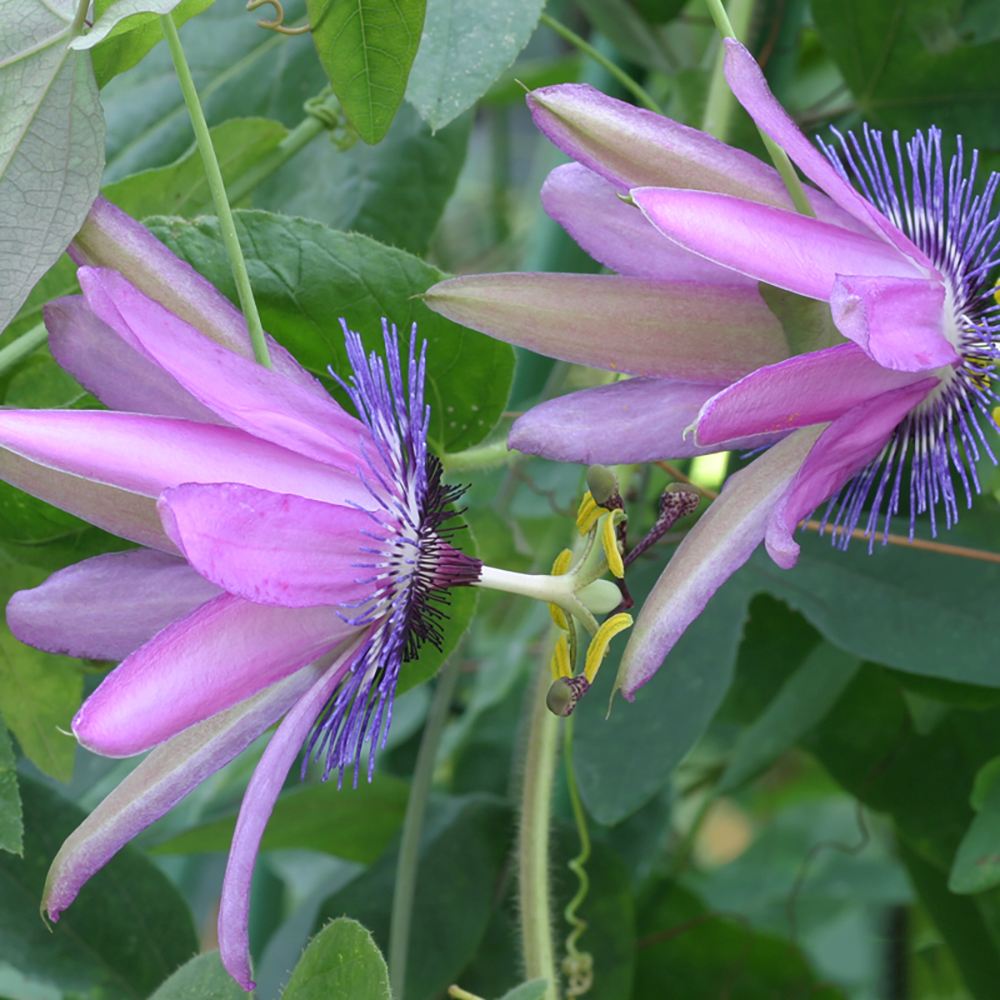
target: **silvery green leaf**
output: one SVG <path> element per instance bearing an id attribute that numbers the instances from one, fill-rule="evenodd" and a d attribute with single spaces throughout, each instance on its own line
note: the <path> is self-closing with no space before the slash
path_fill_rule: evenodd
<path id="1" fill-rule="evenodd" d="M 67 0 L 0 0 L 0 229 L 0 330 L 8 324 L 35 284 L 59 257 L 79 228 L 97 194 L 104 161 L 104 123 L 88 55 L 69 50 L 75 5 Z"/>
<path id="2" fill-rule="evenodd" d="M 76 50 L 88 50 L 109 36 L 120 23 L 129 18 L 143 14 L 164 15 L 170 13 L 181 0 L 114 0 L 111 4 L 101 13 L 90 30 L 85 34 L 75 37 L 70 43 L 70 48 Z"/>

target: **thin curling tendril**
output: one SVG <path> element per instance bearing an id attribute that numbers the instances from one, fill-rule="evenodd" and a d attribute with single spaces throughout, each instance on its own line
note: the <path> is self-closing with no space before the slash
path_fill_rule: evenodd
<path id="1" fill-rule="evenodd" d="M 565 775 L 574 819 L 580 843 L 580 852 L 568 862 L 568 867 L 579 881 L 577 891 L 564 909 L 564 920 L 572 928 L 565 940 L 565 956 L 561 964 L 562 971 L 567 978 L 566 998 L 574 998 L 586 995 L 593 986 L 593 956 L 589 953 L 578 949 L 577 943 L 588 927 L 588 922 L 577 912 L 586 900 L 590 887 L 589 876 L 585 867 L 591 852 L 591 843 L 585 815 L 576 782 L 572 754 L 573 718 L 568 716 L 565 722 L 563 743 Z"/>
<path id="2" fill-rule="evenodd" d="M 308 33 L 312 30 L 309 24 L 293 27 L 284 26 L 285 12 L 281 0 L 247 0 L 246 9 L 250 13 L 269 3 L 274 10 L 274 17 L 271 21 L 265 18 L 259 19 L 257 23 L 259 27 L 287 35 L 299 35 Z"/>

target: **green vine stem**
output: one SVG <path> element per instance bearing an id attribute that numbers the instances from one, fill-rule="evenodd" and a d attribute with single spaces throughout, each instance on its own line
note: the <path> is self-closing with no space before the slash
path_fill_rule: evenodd
<path id="1" fill-rule="evenodd" d="M 47 337 L 47 330 L 43 323 L 39 323 L 17 338 L 4 345 L 0 350 L 0 375 L 17 364 L 45 342 Z"/>
<path id="2" fill-rule="evenodd" d="M 514 460 L 517 454 L 509 450 L 505 438 L 496 440 L 461 451 L 442 454 L 441 460 L 446 473 L 460 473 L 503 466 Z"/>
<path id="3" fill-rule="evenodd" d="M 813 217 L 814 213 L 807 199 L 801 182 L 790 160 L 784 150 L 762 131 L 758 129 L 765 147 L 775 167 L 781 176 L 796 209 L 804 215 Z M 740 39 L 721 0 L 706 0 L 707 6 L 719 32 L 725 38 Z M 742 4 L 745 0 L 734 0 L 734 6 Z M 724 60 L 724 47 L 719 57 Z"/>
<path id="4" fill-rule="evenodd" d="M 459 658 L 453 655 L 440 672 L 422 736 L 414 771 L 403 824 L 393 894 L 389 934 L 388 963 L 393 996 L 404 998 L 411 924 L 419 860 L 420 843 L 437 754 L 459 673 Z"/>
<path id="5" fill-rule="evenodd" d="M 549 861 L 552 802 L 560 720 L 546 708 L 546 695 L 551 684 L 548 663 L 540 672 L 532 695 L 524 760 L 517 856 L 522 953 L 527 979 L 544 979 L 549 983 L 544 1000 L 558 1000 L 559 994 L 551 914 L 552 910 Z"/>
<path id="6" fill-rule="evenodd" d="M 727 141 L 731 129 L 732 117 L 737 105 L 736 99 L 729 86 L 725 76 L 725 47 L 720 40 L 713 68 L 701 128 L 722 141 Z M 733 37 L 745 37 L 751 23 L 755 0 L 731 0 L 728 10 L 729 24 L 733 31 Z"/>
<path id="7" fill-rule="evenodd" d="M 160 21 L 171 55 L 202 159 L 214 207 L 219 220 L 220 230 L 232 271 L 244 317 L 246 321 L 255 359 L 264 366 L 270 367 L 271 363 L 265 338 L 220 168 L 206 121 L 176 27 L 170 15 L 162 15 Z"/>
<path id="8" fill-rule="evenodd" d="M 544 24 L 601 66 L 646 108 L 657 113 L 662 113 L 659 106 L 643 87 L 620 67 L 584 39 L 569 28 L 546 13 L 541 14 L 540 23 Z"/>

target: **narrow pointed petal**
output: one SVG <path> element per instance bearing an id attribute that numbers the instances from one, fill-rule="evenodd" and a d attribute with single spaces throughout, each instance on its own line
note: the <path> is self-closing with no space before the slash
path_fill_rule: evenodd
<path id="1" fill-rule="evenodd" d="M 373 559 L 362 550 L 375 544 L 370 538 L 382 525 L 369 512 L 233 484 L 185 485 L 165 491 L 157 505 L 166 531 L 193 567 L 202 575 L 226 591 L 257 603 L 290 607 L 351 604 L 371 593 L 371 577 L 376 570 L 359 565 Z"/>
<path id="2" fill-rule="evenodd" d="M 12 632 L 22 641 L 37 648 L 76 657 L 117 661 L 125 658 L 163 628 L 219 594 L 219 590 L 177 557 L 145 549 L 96 556 L 56 572 L 37 588 L 15 592 L 7 606 L 7 622 Z"/>
<path id="3" fill-rule="evenodd" d="M 900 252 L 929 272 L 934 273 L 933 265 L 922 251 L 846 181 L 820 151 L 801 131 L 771 92 L 757 62 L 745 47 L 734 39 L 725 39 L 726 50 L 725 67 L 726 78 L 734 94 L 761 130 L 777 143 L 813 182 L 820 186 L 838 206 L 879 235 Z"/>
<path id="4" fill-rule="evenodd" d="M 164 533 L 152 497 L 91 480 L 87 475 L 52 467 L 36 458 L 29 458 L 3 447 L 3 429 L 0 425 L 0 479 L 31 495 L 88 521 L 98 527 L 129 540 L 168 552 L 175 552 L 175 546 Z M 0 423 L 11 411 L 0 410 Z"/>
<path id="5" fill-rule="evenodd" d="M 92 812 L 62 845 L 48 872 L 41 906 L 54 922 L 73 901 L 84 884 L 126 844 L 180 802 L 191 791 L 232 760 L 283 715 L 310 688 L 322 671 L 309 665 L 266 690 L 190 728 L 152 751 Z"/>
<path id="6" fill-rule="evenodd" d="M 789 569 L 797 560 L 800 547 L 792 536 L 799 522 L 835 493 L 879 454 L 893 431 L 908 413 L 938 385 L 938 379 L 924 379 L 916 383 L 887 392 L 852 409 L 829 425 L 817 441 L 782 500 L 776 507 L 768 525 L 765 539 L 768 552 L 779 566 Z"/>
<path id="7" fill-rule="evenodd" d="M 276 731 L 256 768 L 245 792 L 233 837 L 223 885 L 218 922 L 218 935 L 221 959 L 226 969 L 241 986 L 248 991 L 255 988 L 250 965 L 248 932 L 250 892 L 254 867 L 263 833 L 289 770 L 298 756 L 311 729 L 349 668 L 357 647 L 353 646 L 338 659 L 289 712 Z"/>
<path id="8" fill-rule="evenodd" d="M 720 450 L 719 446 L 699 448 L 685 431 L 691 426 L 704 402 L 719 391 L 717 386 L 657 379 L 635 378 L 609 385 L 583 390 L 541 403 L 516 420 L 507 441 L 512 449 L 558 461 L 591 464 L 612 464 L 653 461 L 668 458 L 681 458 Z M 761 437 L 731 442 L 726 446 L 751 448 L 773 441 L 774 434 Z"/>
<path id="9" fill-rule="evenodd" d="M 794 206 L 778 173 L 748 152 L 726 145 L 706 133 L 608 96 L 585 84 L 563 84 L 533 90 L 526 99 L 536 126 L 562 151 L 602 177 L 623 193 L 633 187 L 658 186 L 714 191 L 790 209 Z M 807 196 L 819 217 L 835 223 L 853 225 L 852 218 L 820 192 L 807 188 Z"/>
<path id="10" fill-rule="evenodd" d="M 661 235 L 634 206 L 623 201 L 613 185 L 582 165 L 572 163 L 559 166 L 550 173 L 541 190 L 541 200 L 546 212 L 563 227 L 588 254 L 605 266 L 624 275 L 669 281 L 693 281 L 728 284 L 740 283 L 741 276 L 688 251 Z"/>
<path id="11" fill-rule="evenodd" d="M 774 365 L 759 369 L 714 395 L 706 404 L 698 417 L 694 438 L 702 446 L 716 446 L 737 436 L 792 430 L 799 427 L 833 420 L 855 406 L 881 393 L 913 382 L 921 376 L 887 370 L 872 360 L 855 344 L 845 343 L 831 348 L 793 357 Z"/>
<path id="12" fill-rule="evenodd" d="M 141 753 L 282 679 L 331 650 L 336 644 L 358 630 L 346 625 L 331 608 L 293 609 L 255 605 L 225 593 L 162 630 L 114 669 L 82 706 L 73 721 L 72 730 L 82 745 L 105 756 L 120 757 Z"/>
<path id="13" fill-rule="evenodd" d="M 159 548 L 173 549 L 159 525 L 153 501 L 164 489 L 187 482 L 231 482 L 257 486 L 331 502 L 373 505 L 372 497 L 356 475 L 328 467 L 233 428 L 162 417 L 106 411 L 0 410 L 0 475 L 16 486 L 122 536 Z M 120 500 L 125 509 L 120 511 L 112 505 Z M 91 480 L 94 485 L 81 485 L 80 479 Z M 98 484 L 116 488 L 109 492 Z"/>
<path id="14" fill-rule="evenodd" d="M 145 227 L 103 198 L 98 198 L 70 248 L 70 254 L 78 264 L 110 268 L 128 274 L 135 287 L 213 340 L 246 359 L 253 359 L 253 352 L 243 315 L 227 298 L 188 264 L 177 257 Z M 322 385 L 283 348 L 268 336 L 269 353 L 274 369 L 321 398 L 328 397 Z"/>
<path id="15" fill-rule="evenodd" d="M 946 294 L 944 285 L 939 280 L 869 277 L 843 274 L 836 279 L 829 302 L 834 323 L 843 335 L 854 342 L 883 367 L 905 372 L 922 372 L 958 362 L 960 357 L 944 332 Z"/>
<path id="16" fill-rule="evenodd" d="M 768 518 L 820 433 L 820 427 L 797 430 L 753 461 L 749 466 L 729 478 L 719 496 L 677 548 L 643 606 L 624 652 L 616 683 L 626 698 L 632 700 L 637 690 L 652 678 L 673 646 L 723 583 L 745 563 L 763 538 Z"/>
<path id="17" fill-rule="evenodd" d="M 111 409 L 177 417 L 217 423 L 219 418 L 185 391 L 175 380 L 124 342 L 114 330 L 94 315 L 81 296 L 69 296 L 49 302 L 44 309 L 45 324 L 49 334 L 48 343 L 56 361 L 89 391 Z"/>
<path id="18" fill-rule="evenodd" d="M 631 191 L 633 200 L 656 228 L 683 247 L 745 275 L 812 298 L 829 299 L 838 274 L 919 277 L 912 263 L 883 241 L 797 214 L 722 195 L 661 188 L 644 188 Z"/>
<path id="19" fill-rule="evenodd" d="M 202 404 L 224 420 L 264 440 L 353 473 L 359 464 L 359 443 L 364 435 L 362 425 L 329 397 L 320 398 L 287 377 L 223 348 L 140 292 L 115 271 L 81 267 L 77 275 L 90 309 L 138 352 L 156 364 Z"/>
<path id="20" fill-rule="evenodd" d="M 682 282 L 670 283 L 607 275 L 501 273 L 454 278 L 432 286 L 425 295 L 427 306 L 455 321 L 500 339 L 562 360 L 632 374 L 718 384 L 731 381 L 764 364 L 771 364 L 787 356 L 787 344 L 780 325 L 753 287 Z"/>

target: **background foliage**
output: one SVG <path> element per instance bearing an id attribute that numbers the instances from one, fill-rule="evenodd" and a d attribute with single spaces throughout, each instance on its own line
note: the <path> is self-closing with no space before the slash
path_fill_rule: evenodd
<path id="1" fill-rule="evenodd" d="M 30 263 L 1 239 L 0 402 L 13 406 L 96 406 L 52 360 L 43 343 L 20 352 L 7 346 L 37 328 L 44 301 L 73 290 L 73 267 L 60 255 L 98 189 L 155 230 L 174 250 L 235 298 L 181 97 L 155 14 L 173 11 L 219 151 L 265 327 L 321 378 L 344 363 L 337 318 L 375 338 L 381 314 L 429 338 L 433 446 L 446 456 L 502 436 L 512 417 L 540 398 L 587 384 L 588 373 L 499 345 L 428 312 L 418 295 L 447 272 L 516 269 L 595 270 L 538 206 L 539 182 L 560 158 L 529 125 L 520 87 L 581 79 L 627 99 L 606 63 L 623 68 L 673 118 L 701 124 L 719 42 L 699 0 L 551 0 L 545 11 L 588 41 L 604 64 L 564 41 L 536 0 L 289 0 L 286 24 L 312 23 L 313 35 L 275 35 L 232 0 L 96 0 L 94 29 L 66 47 L 74 4 L 0 0 L 0 219 L 29 230 L 39 255 Z M 1000 979 L 1000 641 L 992 614 L 1000 588 L 1000 565 L 904 548 L 839 551 L 808 537 L 797 569 L 783 573 L 760 554 L 718 594 L 641 697 L 606 717 L 599 690 L 576 713 L 573 761 L 594 844 L 584 914 L 598 1000 L 801 998 L 993 1000 Z M 36 916 L 44 872 L 61 839 L 133 764 L 87 756 L 64 733 L 75 709 L 108 667 L 26 649 L 0 625 L 0 996 L 23 1000 L 238 998 L 211 949 L 224 854 L 253 749 L 152 828 L 90 885 L 51 935 Z M 443 736 L 419 859 L 405 1000 L 439 999 L 453 982 L 485 998 L 539 999 L 545 984 L 522 983 L 511 859 L 529 700 L 552 643 L 545 614 L 486 594 L 470 633 L 471 600 L 457 610 L 450 637 L 459 676 Z M 261 998 L 389 997 L 385 961 L 400 831 L 429 694 L 420 685 L 403 694 L 375 784 L 355 789 L 290 782 L 270 824 L 256 882 L 251 933 Z M 1000 7 L 995 0 L 757 0 L 746 37 L 779 97 L 809 132 L 866 122 L 903 132 L 936 124 L 1000 164 Z M 569 536 L 582 470 L 515 457 L 500 468 L 472 473 L 467 518 L 484 560 L 513 568 L 545 570 Z M 69 563 L 122 543 L 0 483 L 0 599 Z M 558 941 L 569 931 L 558 912 L 576 888 L 566 862 L 579 850 L 568 797 L 560 778 L 552 843 Z M 984 496 L 948 539 L 971 548 L 997 549 L 1000 475 L 984 462 Z M 44 158 L 66 163 L 61 200 L 27 217 L 16 199 L 16 178 Z M 652 466 L 629 474 L 629 509 L 641 527 L 672 472 Z M 704 459 L 678 466 L 706 488 L 719 487 L 726 463 Z M 670 550 L 664 545 L 635 569 L 633 591 L 641 598 Z M 760 153 L 750 122 L 738 112 L 729 139 Z M 435 672 L 439 656 L 415 668 L 410 683 Z"/>

